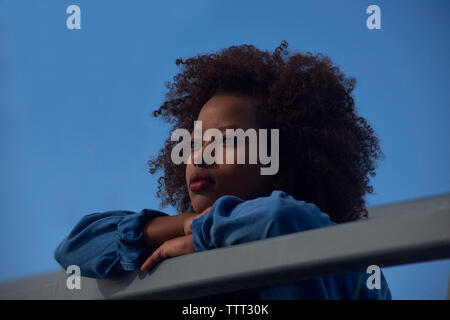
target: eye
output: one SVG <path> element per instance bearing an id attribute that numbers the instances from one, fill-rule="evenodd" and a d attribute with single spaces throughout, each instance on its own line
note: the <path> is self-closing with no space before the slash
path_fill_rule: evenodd
<path id="1" fill-rule="evenodd" d="M 224 136 L 223 138 L 223 142 L 224 146 L 227 146 L 227 143 L 232 144 L 235 148 L 237 145 L 237 137 L 233 135 L 234 136 Z"/>

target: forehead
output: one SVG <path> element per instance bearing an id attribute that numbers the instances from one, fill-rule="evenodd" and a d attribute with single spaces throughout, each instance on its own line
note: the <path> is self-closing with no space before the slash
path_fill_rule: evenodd
<path id="1" fill-rule="evenodd" d="M 202 126 L 204 130 L 211 128 L 218 128 L 228 126 L 234 126 L 245 129 L 257 127 L 255 100 L 249 97 L 226 95 L 217 95 L 208 100 L 202 108 L 197 119 L 202 121 Z"/>

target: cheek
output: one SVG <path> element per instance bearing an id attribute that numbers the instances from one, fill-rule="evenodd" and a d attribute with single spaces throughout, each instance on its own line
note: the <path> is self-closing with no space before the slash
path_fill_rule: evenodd
<path id="1" fill-rule="evenodd" d="M 259 169 L 258 165 L 246 165 L 242 164 L 240 165 L 236 164 L 230 165 L 221 165 L 220 171 L 221 181 L 222 186 L 228 190 L 226 191 L 241 190 L 246 190 L 255 188 L 260 180 Z"/>

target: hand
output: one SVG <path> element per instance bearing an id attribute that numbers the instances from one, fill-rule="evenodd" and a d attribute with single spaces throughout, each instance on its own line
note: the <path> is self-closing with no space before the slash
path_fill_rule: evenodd
<path id="1" fill-rule="evenodd" d="M 143 264 L 140 269 L 142 271 L 148 271 L 154 267 L 157 263 L 166 258 L 178 256 L 195 252 L 192 238 L 192 234 L 190 235 L 182 236 L 170 239 L 166 241 L 159 247 L 153 253 Z"/>
<path id="2" fill-rule="evenodd" d="M 193 220 L 199 217 L 208 213 L 212 206 L 211 206 L 207 208 L 200 213 L 199 214 L 191 213 L 190 213 L 184 221 L 183 225 L 183 229 L 184 235 L 188 235 L 192 234 L 192 230 L 190 229 L 190 225 L 191 225 Z"/>
<path id="3" fill-rule="evenodd" d="M 181 213 L 176 215 L 155 217 L 155 218 L 149 220 L 143 227 L 144 242 L 147 247 L 152 248 L 157 248 L 167 241 L 174 238 L 190 234 L 192 233 L 189 227 L 193 220 L 202 214 L 208 212 L 204 210 L 201 214 L 186 212 Z"/>

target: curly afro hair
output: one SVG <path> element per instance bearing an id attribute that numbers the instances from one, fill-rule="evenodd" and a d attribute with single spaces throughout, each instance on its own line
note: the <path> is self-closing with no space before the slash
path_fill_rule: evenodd
<path id="1" fill-rule="evenodd" d="M 219 93 L 227 93 L 258 98 L 263 101 L 258 107 L 258 119 L 268 128 L 278 128 L 280 135 L 279 169 L 277 176 L 279 183 L 273 186 L 273 190 L 282 190 L 296 199 L 313 203 L 330 216 L 331 220 L 337 223 L 357 220 L 368 216 L 364 194 L 374 192 L 367 175 L 375 176 L 375 160 L 384 157 L 373 130 L 366 120 L 356 114 L 354 100 L 351 94 L 356 82 L 355 78 L 345 76 L 329 57 L 319 54 L 289 53 L 287 41 L 283 41 L 272 53 L 258 49 L 251 45 L 231 46 L 216 53 L 199 55 L 185 60 L 177 58 L 176 63 L 182 70 L 166 86 L 169 90 L 162 105 L 152 113 L 154 117 L 161 117 L 175 128 L 184 128 L 191 130 L 201 108 L 210 98 Z M 173 165 L 170 155 L 172 148 L 176 143 L 171 141 L 169 136 L 156 157 L 148 161 L 150 174 L 163 171 L 158 180 L 157 197 L 161 199 L 161 208 L 171 205 L 181 212 L 192 210 L 185 178 L 185 165 Z"/>

